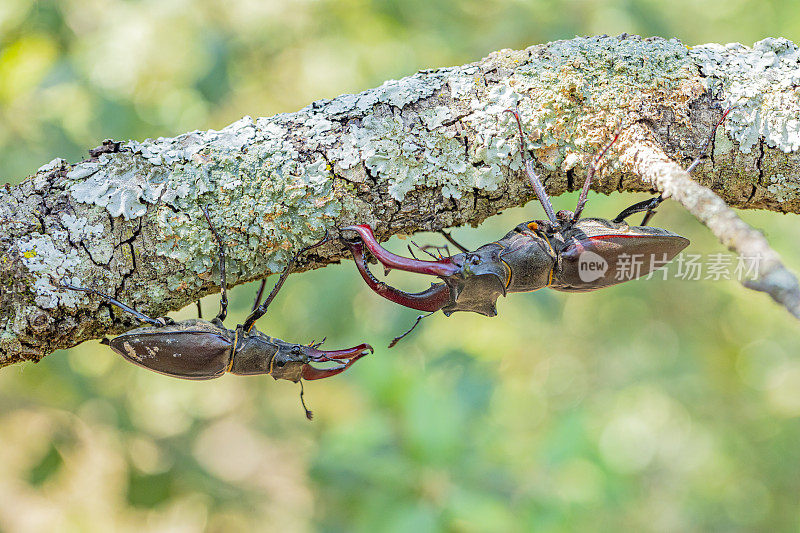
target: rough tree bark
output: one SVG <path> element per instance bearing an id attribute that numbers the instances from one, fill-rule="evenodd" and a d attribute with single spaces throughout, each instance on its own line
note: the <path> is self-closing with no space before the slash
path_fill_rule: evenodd
<path id="1" fill-rule="evenodd" d="M 21 184 L 0 189 L 0 306 L 0 366 L 27 359 L 37 360 L 56 349 L 130 328 L 134 322 L 92 297 L 57 288 L 59 281 L 92 287 L 118 297 L 153 316 L 179 308 L 216 289 L 215 244 L 199 208 L 206 204 L 228 247 L 228 280 L 234 285 L 280 271 L 294 250 L 321 239 L 326 230 L 355 222 L 372 224 L 380 237 L 477 223 L 505 208 L 526 203 L 534 195 L 523 175 L 514 122 L 503 110 L 517 105 L 524 122 L 526 140 L 549 192 L 554 195 L 578 188 L 588 162 L 619 122 L 628 125 L 593 187 L 601 192 L 661 189 L 672 195 L 712 229 L 731 250 L 769 253 L 769 267 L 755 283 L 799 316 L 797 279 L 781 265 L 760 234 L 748 228 L 724 205 L 800 213 L 800 71 L 798 47 L 784 39 L 766 39 L 753 47 L 706 45 L 689 49 L 676 40 L 646 39 L 624 35 L 559 41 L 519 51 L 502 50 L 470 65 L 425 71 L 365 92 L 314 103 L 297 112 L 252 120 L 248 116 L 220 131 L 195 131 L 173 138 L 105 144 L 79 164 L 55 159 Z M 737 105 L 716 135 L 709 158 L 689 178 L 682 170 L 699 150 L 721 112 L 728 105 Z M 344 247 L 330 242 L 305 261 L 303 268 L 319 267 L 344 257 Z"/>

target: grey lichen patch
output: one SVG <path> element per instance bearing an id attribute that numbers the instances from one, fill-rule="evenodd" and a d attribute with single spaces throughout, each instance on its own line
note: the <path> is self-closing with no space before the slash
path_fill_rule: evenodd
<path id="1" fill-rule="evenodd" d="M 800 181 L 796 175 L 788 176 L 781 174 L 776 174 L 770 178 L 770 182 L 766 189 L 773 195 L 778 202 L 785 202 L 796 199 L 800 194 Z"/>
<path id="2" fill-rule="evenodd" d="M 48 177 L 52 172 L 64 167 L 68 164 L 65 159 L 60 158 L 56 158 L 39 168 L 36 173 L 33 180 L 34 189 L 38 191 L 42 190 L 47 183 Z"/>
<path id="3" fill-rule="evenodd" d="M 723 129 L 723 128 L 719 126 L 714 137 L 713 148 L 713 157 L 718 158 L 733 151 L 735 147 L 733 142 Z"/>
<path id="4" fill-rule="evenodd" d="M 241 150 L 255 138 L 255 125 L 248 116 L 219 131 L 211 130 L 203 132 L 196 131 L 173 138 L 162 138 L 140 142 L 132 141 L 123 145 L 122 152 L 114 154 L 103 154 L 98 161 L 89 161 L 78 164 L 66 175 L 73 182 L 69 190 L 78 202 L 94 204 L 106 208 L 112 216 L 130 219 L 142 216 L 146 211 L 145 203 L 154 204 L 160 201 L 169 203 L 178 198 L 186 197 L 192 190 L 186 183 L 171 179 L 171 171 L 175 166 L 192 160 L 202 151 L 220 151 Z"/>
<path id="5" fill-rule="evenodd" d="M 460 197 L 465 186 L 470 187 L 475 186 L 474 172 L 469 172 L 463 157 L 464 147 L 455 137 L 455 132 L 441 131 L 428 132 L 418 123 L 406 124 L 401 116 L 388 115 L 383 117 L 367 116 L 360 126 L 353 126 L 342 148 L 333 152 L 341 167 L 348 168 L 360 160 L 373 174 L 387 180 L 389 194 L 398 201 L 402 200 L 409 191 L 421 186 L 436 187 L 441 186 L 444 197 Z"/>
<path id="6" fill-rule="evenodd" d="M 141 216 L 146 212 L 146 207 L 141 200 L 153 203 L 158 199 L 164 187 L 163 174 L 149 172 L 151 165 L 143 165 L 140 158 L 128 153 L 121 153 L 112 159 L 102 155 L 100 162 L 94 163 L 90 162 L 77 165 L 67 174 L 67 178 L 75 181 L 70 190 L 73 196 L 77 201 L 105 207 L 112 216 L 129 219 Z M 162 177 L 161 184 L 153 180 L 153 176 Z"/>
<path id="7" fill-rule="evenodd" d="M 328 163 L 321 155 L 301 158 L 288 128 L 276 122 L 260 119 L 257 123 L 246 117 L 220 131 L 194 132 L 171 139 L 126 143 L 122 153 L 101 156 L 99 160 L 76 165 L 67 175 L 72 196 L 79 201 L 105 207 L 113 217 L 136 218 L 145 214 L 148 204 L 158 204 L 154 236 L 156 254 L 176 260 L 193 272 L 206 277 L 217 265 L 217 247 L 200 209 L 200 205 L 208 205 L 215 222 L 229 249 L 229 279 L 254 276 L 265 271 L 280 271 L 296 250 L 317 240 L 340 214 L 341 207 L 335 200 L 334 185 Z M 182 272 L 168 276 L 165 281 L 169 290 L 200 287 L 204 279 L 188 277 Z M 333 123 L 320 116 L 309 125 L 322 139 Z M 66 219 L 76 237 L 81 230 L 76 220 Z"/>
<path id="8" fill-rule="evenodd" d="M 601 37 L 552 43 L 541 54 L 507 51 L 498 52 L 491 57 L 510 72 L 495 84 L 483 84 L 480 71 L 475 65 L 442 71 L 448 90 L 443 94 L 453 100 L 448 109 L 437 106 L 423 113 L 415 120 L 406 114 L 377 113 L 352 126 L 334 155 L 344 169 L 362 162 L 373 174 L 387 181 L 390 194 L 400 202 L 409 191 L 422 187 L 441 187 L 443 197 L 457 198 L 475 189 L 494 192 L 506 177 L 507 170 L 521 168 L 515 121 L 503 111 L 517 107 L 524 121 L 529 143 L 541 165 L 550 170 L 568 170 L 580 163 L 587 164 L 595 150 L 608 140 L 615 126 L 625 121 L 629 112 L 645 109 L 661 112 L 667 107 L 681 123 L 689 124 L 688 102 L 702 94 L 702 87 L 691 79 L 691 71 L 686 48 L 679 41 L 627 39 Z M 450 109 L 458 109 L 462 123 L 472 128 L 474 136 L 468 145 L 457 138 Z"/>
<path id="9" fill-rule="evenodd" d="M 337 115 L 355 112 L 362 113 L 369 110 L 378 103 L 384 103 L 399 108 L 433 95 L 442 85 L 442 80 L 437 73 L 420 73 L 398 80 L 388 80 L 379 87 L 359 94 L 339 96 L 326 105 L 325 113 L 332 115 Z"/>
<path id="10" fill-rule="evenodd" d="M 62 242 L 67 238 L 66 232 L 56 232 L 56 235 L 30 234 L 19 241 L 17 247 L 23 263 L 35 276 L 32 289 L 35 294 L 35 303 L 38 307 L 46 309 L 53 308 L 60 304 L 70 307 L 75 306 L 81 294 L 70 291 L 63 292 L 54 285 L 61 283 L 81 284 L 81 280 L 72 276 L 80 265 L 81 259 L 77 251 L 73 249 L 66 252 L 61 250 L 54 242 L 54 236 L 57 241 Z"/>
<path id="11" fill-rule="evenodd" d="M 780 38 L 769 38 L 755 43 L 751 49 L 738 43 L 724 45 L 708 44 L 692 48 L 689 55 L 698 63 L 701 73 L 706 77 L 704 83 L 708 89 L 723 96 L 728 104 L 738 106 L 727 117 L 725 128 L 740 145 L 740 150 L 748 154 L 762 137 L 768 145 L 788 153 L 800 149 L 800 52 L 795 44 L 788 40 Z"/>
<path id="12" fill-rule="evenodd" d="M 426 109 L 414 117 L 388 110 L 382 110 L 367 116 L 359 123 L 351 124 L 338 145 L 329 152 L 338 170 L 346 170 L 363 164 L 372 175 L 386 182 L 389 194 L 397 201 L 402 201 L 408 192 L 420 187 L 441 188 L 444 197 L 460 198 L 464 192 L 477 188 L 495 190 L 503 174 L 488 175 L 485 168 L 478 169 L 468 164 L 464 157 L 465 148 L 455 129 L 444 125 L 451 117 L 450 107 L 436 106 L 431 109 Z M 404 83 L 382 86 L 381 99 L 374 103 L 395 105 L 406 100 Z M 458 76 L 457 68 L 443 73 L 447 80 L 452 76 Z M 392 94 L 391 89 L 399 90 L 399 95 Z"/>
<path id="13" fill-rule="evenodd" d="M 229 279 L 252 278 L 265 271 L 279 272 L 296 250 L 320 239 L 342 211 L 340 203 L 335 200 L 334 184 L 327 161 L 320 156 L 310 161 L 302 161 L 286 130 L 274 123 L 258 125 L 254 138 L 259 140 L 243 151 L 216 145 L 210 146 L 191 161 L 177 167 L 170 178 L 176 183 L 190 184 L 186 199 L 176 198 L 173 204 L 177 211 L 159 208 L 157 220 L 157 254 L 179 261 L 198 274 L 206 274 L 217 267 L 217 246 L 198 204 L 207 205 L 215 226 L 221 234 L 232 260 L 228 267 Z M 166 281 L 171 289 L 186 285 L 186 275 L 176 274 Z M 200 285 L 201 279 L 187 282 Z"/>
<path id="14" fill-rule="evenodd" d="M 479 84 L 482 84 L 480 69 L 475 66 L 470 66 L 464 68 L 458 69 L 448 77 L 447 82 L 450 89 L 450 95 L 452 99 L 457 100 L 462 99 L 469 95 L 477 92 Z"/>
<path id="15" fill-rule="evenodd" d="M 61 167 L 61 166 L 67 162 L 61 158 L 55 158 L 48 163 L 42 166 L 37 170 L 36 174 L 46 174 Z"/>
<path id="16" fill-rule="evenodd" d="M 60 216 L 62 225 L 67 229 L 69 240 L 74 243 L 80 242 L 85 239 L 90 239 L 102 235 L 104 231 L 103 224 L 90 224 L 87 218 L 65 213 Z"/>
<path id="17" fill-rule="evenodd" d="M 484 96 L 472 100 L 472 114 L 467 118 L 480 132 L 483 147 L 491 157 L 493 148 L 500 159 L 490 158 L 486 161 L 492 166 L 509 166 L 505 156 L 505 145 L 510 144 L 514 149 L 515 123 L 503 110 L 518 105 L 530 145 L 541 165 L 550 170 L 569 170 L 581 162 L 585 165 L 599 146 L 607 142 L 617 124 L 625 124 L 630 113 L 656 114 L 670 109 L 677 122 L 689 124 L 688 103 L 703 91 L 691 78 L 686 48 L 678 40 L 647 40 L 600 37 L 557 42 L 547 47 L 545 54 L 534 55 L 528 63 L 518 68 L 516 73 L 504 79 Z M 510 167 L 519 168 L 518 154 Z"/>

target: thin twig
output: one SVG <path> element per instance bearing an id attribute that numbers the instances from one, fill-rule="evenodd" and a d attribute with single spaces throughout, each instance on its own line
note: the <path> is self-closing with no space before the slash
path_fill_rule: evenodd
<path id="1" fill-rule="evenodd" d="M 707 227 L 729 249 L 745 257 L 758 261 L 758 274 L 754 280 L 741 280 L 744 287 L 768 293 L 777 303 L 782 305 L 796 318 L 800 319 L 800 285 L 795 275 L 785 267 L 778 253 L 772 249 L 763 234 L 746 223 L 715 193 L 706 187 L 692 180 L 687 171 L 670 159 L 654 139 L 651 132 L 640 123 L 626 131 L 620 142 L 620 162 L 627 165 L 646 182 L 661 191 L 665 197 L 670 197 L 677 201 Z"/>

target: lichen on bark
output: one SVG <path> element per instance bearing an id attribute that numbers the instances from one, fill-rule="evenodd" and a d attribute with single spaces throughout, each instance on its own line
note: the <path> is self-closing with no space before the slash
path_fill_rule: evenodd
<path id="1" fill-rule="evenodd" d="M 228 280 L 234 285 L 282 270 L 293 251 L 318 240 L 328 231 L 353 222 L 370 223 L 379 236 L 479 223 L 494 212 L 529 201 L 533 194 L 523 176 L 515 126 L 505 109 L 517 106 L 523 119 L 527 143 L 551 195 L 576 189 L 592 156 L 619 123 L 646 125 L 668 156 L 683 165 L 695 156 L 724 106 L 739 105 L 715 137 L 712 156 L 692 176 L 721 195 L 732 206 L 799 212 L 797 117 L 797 46 L 783 39 L 764 40 L 753 47 L 706 45 L 689 49 L 676 40 L 602 36 L 555 42 L 518 51 L 502 50 L 470 65 L 425 71 L 358 94 L 316 102 L 299 111 L 256 120 L 246 117 L 219 131 L 194 131 L 172 138 L 106 144 L 88 160 L 72 164 L 56 158 L 20 185 L 0 190 L 0 220 L 10 229 L 0 237 L 0 365 L 41 357 L 54 350 L 131 327 L 132 322 L 92 298 L 57 287 L 65 281 L 120 296 L 150 315 L 160 315 L 216 289 L 216 246 L 200 209 L 206 204 L 228 248 Z M 594 187 L 597 191 L 647 190 L 653 187 L 611 153 Z M 302 268 L 321 266 L 342 257 L 345 249 L 333 242 L 318 250 Z"/>

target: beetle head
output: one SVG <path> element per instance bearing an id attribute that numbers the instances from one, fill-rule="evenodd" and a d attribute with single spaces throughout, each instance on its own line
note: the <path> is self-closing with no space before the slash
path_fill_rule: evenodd
<path id="1" fill-rule="evenodd" d="M 284 379 L 296 382 L 301 379 L 312 380 L 321 379 L 341 373 L 363 356 L 374 351 L 369 344 L 362 344 L 352 348 L 328 351 L 317 349 L 322 343 L 307 345 L 289 343 L 278 339 L 272 340 L 279 347 L 270 364 L 270 374 L 275 379 Z M 325 368 L 312 365 L 312 363 L 323 363 L 330 362 L 336 364 Z"/>
<path id="2" fill-rule="evenodd" d="M 370 345 L 364 344 L 342 350 L 326 351 L 317 349 L 322 343 L 307 345 L 286 342 L 280 339 L 268 336 L 253 328 L 246 335 L 241 324 L 237 329 L 237 342 L 230 372 L 241 375 L 269 374 L 275 379 L 282 379 L 297 382 L 301 379 L 319 379 L 335 375 L 343 371 L 360 358 L 373 350 Z M 314 367 L 311 363 L 324 363 L 331 362 L 336 364 L 327 368 Z"/>
<path id="3" fill-rule="evenodd" d="M 490 316 L 496 316 L 495 302 L 500 295 L 505 295 L 507 282 L 510 278 L 510 269 L 500 258 L 502 247 L 495 243 L 484 246 L 473 252 L 467 252 L 433 261 L 426 261 L 398 256 L 381 247 L 368 225 L 357 225 L 344 228 L 358 232 L 360 240 L 345 241 L 353 253 L 356 264 L 364 279 L 375 292 L 390 300 L 410 308 L 431 312 L 441 309 L 447 316 L 456 311 L 471 311 Z M 435 284 L 428 290 L 418 293 L 406 293 L 377 280 L 369 271 L 363 256 L 364 245 L 387 272 L 392 269 L 436 276 L 445 284 Z"/>
<path id="4" fill-rule="evenodd" d="M 458 254 L 451 258 L 452 263 L 459 269 L 447 276 L 440 276 L 450 290 L 450 300 L 442 309 L 443 313 L 447 316 L 457 311 L 470 311 L 489 316 L 496 316 L 496 302 L 499 297 L 506 295 L 506 289 L 511 273 L 508 267 L 500 258 L 501 247 L 495 243 L 484 246 L 475 251 Z"/>

